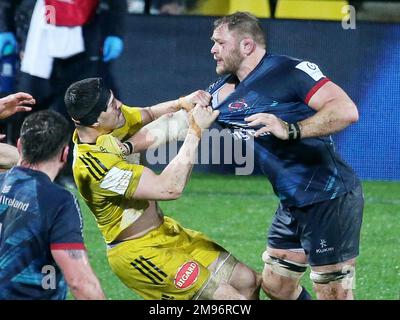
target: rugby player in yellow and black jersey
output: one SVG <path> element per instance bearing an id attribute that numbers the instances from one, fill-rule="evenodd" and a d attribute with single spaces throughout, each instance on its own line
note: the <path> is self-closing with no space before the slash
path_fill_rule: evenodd
<path id="1" fill-rule="evenodd" d="M 138 293 L 145 299 L 255 299 L 259 297 L 260 277 L 251 269 L 237 260 L 227 251 L 201 233 L 184 228 L 172 218 L 164 216 L 157 204 L 156 200 L 171 200 L 180 197 L 191 173 L 202 131 L 211 125 L 219 113 L 209 107 L 211 96 L 206 92 L 200 90 L 177 100 L 169 101 L 145 108 L 134 108 L 123 105 L 103 83 L 102 78 L 89 78 L 72 84 L 66 92 L 65 101 L 69 114 L 77 126 L 72 139 L 75 144 L 73 170 L 75 182 L 81 195 L 93 213 L 107 245 L 107 257 L 112 270 L 126 286 Z M 146 147 L 149 141 L 144 141 L 148 129 L 141 127 L 167 114 L 181 112 L 181 108 L 189 112 L 189 127 L 183 144 L 177 155 L 159 175 L 144 166 L 126 162 L 126 155 Z"/>

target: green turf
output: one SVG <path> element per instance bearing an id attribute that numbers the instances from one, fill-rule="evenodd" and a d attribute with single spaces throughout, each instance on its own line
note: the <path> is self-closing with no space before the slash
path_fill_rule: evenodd
<path id="1" fill-rule="evenodd" d="M 251 177 L 208 175 L 195 174 L 191 179 L 181 199 L 161 203 L 161 207 L 166 215 L 174 217 L 186 227 L 202 231 L 229 250 L 238 258 L 260 272 L 263 267 L 261 257 L 266 241 L 266 232 L 277 205 L 277 201 L 270 186 L 263 177 Z M 400 183 L 380 182 L 364 182 L 365 207 L 361 241 L 361 251 L 357 264 L 356 287 L 354 291 L 357 299 L 400 299 L 400 242 L 399 238 L 400 222 Z M 92 216 L 86 206 L 82 203 L 85 225 L 85 239 L 91 263 L 100 280 L 108 299 L 141 299 L 124 286 L 110 270 L 105 254 L 105 246 Z M 303 284 L 311 292 L 311 284 L 307 273 L 303 280 Z M 267 298 L 262 294 L 262 300 Z"/>

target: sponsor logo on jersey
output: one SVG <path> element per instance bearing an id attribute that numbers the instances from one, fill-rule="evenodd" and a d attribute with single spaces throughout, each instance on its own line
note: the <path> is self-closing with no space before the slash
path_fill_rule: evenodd
<path id="1" fill-rule="evenodd" d="M 26 202 L 19 201 L 14 198 L 10 198 L 4 195 L 0 195 L 0 205 L 6 205 L 10 207 L 14 207 L 15 208 L 23 211 L 26 212 L 30 204 Z"/>
<path id="2" fill-rule="evenodd" d="M 279 103 L 279 102 L 274 100 L 271 104 L 270 106 L 273 107 L 277 106 Z"/>
<path id="3" fill-rule="evenodd" d="M 229 112 L 236 112 L 249 109 L 249 107 L 247 103 L 242 99 L 237 101 L 236 101 L 229 104 L 228 107 Z"/>
<path id="4" fill-rule="evenodd" d="M 311 77 L 316 81 L 320 80 L 321 78 L 325 77 L 324 75 L 316 64 L 306 61 L 304 61 L 300 63 L 294 68 L 301 70 L 307 74 Z"/>
<path id="5" fill-rule="evenodd" d="M 191 261 L 186 263 L 181 266 L 176 274 L 174 281 L 175 287 L 179 289 L 186 289 L 192 286 L 197 280 L 200 273 L 200 269 L 199 264 L 193 261 Z"/>
<path id="6" fill-rule="evenodd" d="M 101 189 L 109 190 L 121 195 L 124 195 L 129 186 L 130 180 L 133 174 L 134 174 L 133 171 L 123 170 L 119 168 L 115 167 L 108 171 L 108 172 L 103 179 L 100 185 Z"/>
<path id="7" fill-rule="evenodd" d="M 1 192 L 4 194 L 6 194 L 10 191 L 12 186 L 10 185 L 5 185 L 2 190 Z"/>
<path id="8" fill-rule="evenodd" d="M 237 127 L 236 126 L 232 132 L 231 132 L 234 139 L 237 140 L 245 140 L 245 141 L 249 140 L 254 137 L 257 130 L 253 129 L 248 129 Z M 259 137 L 267 136 L 270 134 L 266 132 L 264 132 L 260 134 Z"/>

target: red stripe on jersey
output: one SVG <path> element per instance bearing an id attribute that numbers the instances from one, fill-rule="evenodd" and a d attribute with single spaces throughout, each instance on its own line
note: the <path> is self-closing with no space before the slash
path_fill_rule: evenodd
<path id="1" fill-rule="evenodd" d="M 86 250 L 86 249 L 83 243 L 53 243 L 51 244 L 50 245 L 50 249 L 53 250 Z"/>
<path id="2" fill-rule="evenodd" d="M 330 79 L 326 78 L 325 78 L 320 81 L 310 90 L 306 96 L 305 101 L 305 102 L 308 106 L 308 104 L 314 94 L 326 83 L 330 81 Z"/>

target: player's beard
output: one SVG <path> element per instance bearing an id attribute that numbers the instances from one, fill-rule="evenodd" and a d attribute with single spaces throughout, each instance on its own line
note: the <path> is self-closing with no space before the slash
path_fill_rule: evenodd
<path id="1" fill-rule="evenodd" d="M 243 57 L 241 56 L 239 47 L 235 47 L 226 57 L 223 61 L 223 65 L 218 66 L 217 64 L 216 71 L 218 75 L 229 74 L 236 74 L 243 60 Z"/>

